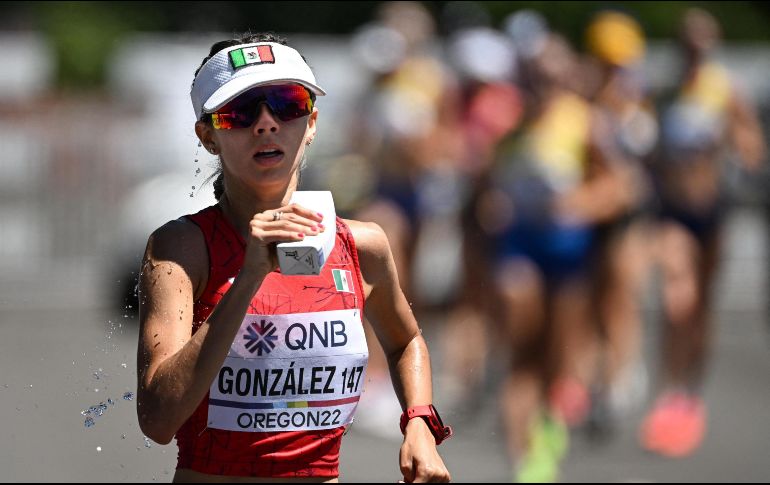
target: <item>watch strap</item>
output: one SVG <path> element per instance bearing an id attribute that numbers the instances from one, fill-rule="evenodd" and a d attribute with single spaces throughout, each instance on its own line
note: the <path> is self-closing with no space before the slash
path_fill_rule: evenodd
<path id="1" fill-rule="evenodd" d="M 410 407 L 401 415 L 400 426 L 403 435 L 405 432 L 406 426 L 412 418 L 420 417 L 424 419 L 435 439 L 437 446 L 454 434 L 451 426 L 444 426 L 434 406 L 432 405 L 423 405 Z"/>

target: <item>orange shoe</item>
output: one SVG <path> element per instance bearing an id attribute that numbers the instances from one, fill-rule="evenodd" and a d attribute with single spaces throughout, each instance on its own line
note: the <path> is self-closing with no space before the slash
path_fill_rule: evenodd
<path id="1" fill-rule="evenodd" d="M 681 458 L 689 455 L 699 447 L 704 438 L 706 426 L 706 412 L 704 404 L 700 398 L 688 395 L 683 392 L 669 392 L 662 395 L 656 402 L 655 406 L 645 418 L 640 431 L 640 438 L 641 446 L 648 450 L 670 458 Z"/>
<path id="2" fill-rule="evenodd" d="M 552 412 L 561 417 L 571 429 L 582 424 L 586 421 L 590 410 L 590 395 L 586 386 L 576 379 L 568 378 L 563 378 L 554 383 L 550 392 L 550 401 Z"/>

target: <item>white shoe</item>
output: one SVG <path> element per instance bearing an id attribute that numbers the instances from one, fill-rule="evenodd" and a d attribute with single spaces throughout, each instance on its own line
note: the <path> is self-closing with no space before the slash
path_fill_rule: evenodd
<path id="1" fill-rule="evenodd" d="M 610 408 L 615 416 L 628 416 L 640 410 L 644 405 L 648 394 L 649 378 L 648 373 L 643 361 L 640 359 L 626 365 L 626 367 L 620 371 L 611 385 L 609 391 L 609 402 Z"/>

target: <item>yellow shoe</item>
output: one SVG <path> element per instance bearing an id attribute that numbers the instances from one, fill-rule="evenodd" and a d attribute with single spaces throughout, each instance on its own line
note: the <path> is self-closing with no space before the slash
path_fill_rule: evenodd
<path id="1" fill-rule="evenodd" d="M 565 424 L 550 416 L 540 415 L 533 424 L 530 431 L 530 448 L 520 461 L 518 466 L 514 473 L 514 481 L 518 483 L 549 483 L 558 481 L 560 464 L 567 451 L 568 445 L 568 432 Z"/>

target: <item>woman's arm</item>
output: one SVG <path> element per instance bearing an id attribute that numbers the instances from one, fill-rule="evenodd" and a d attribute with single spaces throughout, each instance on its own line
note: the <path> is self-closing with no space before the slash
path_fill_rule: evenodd
<path id="1" fill-rule="evenodd" d="M 366 294 L 366 313 L 386 354 L 395 391 L 403 409 L 419 405 L 432 404 L 432 388 L 429 352 L 410 307 L 399 285 L 396 268 L 387 238 L 382 229 L 377 224 L 347 221 L 354 235 Z M 449 481 L 450 475 L 436 449 L 436 441 L 423 419 L 411 419 L 407 425 L 400 455 L 400 467 L 406 481 Z"/>
<path id="2" fill-rule="evenodd" d="M 613 146 L 613 134 L 607 118 L 594 109 L 591 113 L 586 150 L 586 178 L 577 186 L 555 200 L 556 215 L 586 224 L 598 224 L 615 219 L 631 208 L 641 199 L 644 182 L 635 162 L 625 160 L 617 147 Z"/>
<path id="3" fill-rule="evenodd" d="M 249 302 L 264 278 L 264 274 L 246 269 L 240 272 L 230 289 L 195 334 L 191 335 L 193 320 L 193 302 L 202 292 L 208 277 L 208 258 L 206 246 L 201 231 L 193 223 L 173 221 L 158 229 L 149 239 L 140 276 L 140 332 L 137 361 L 138 369 L 138 388 L 137 411 L 141 429 L 148 437 L 161 444 L 169 443 L 174 435 L 203 399 L 225 358 L 247 310 Z"/>
<path id="4" fill-rule="evenodd" d="M 755 171 L 761 168 L 766 159 L 767 153 L 767 145 L 764 138 L 759 117 L 752 105 L 750 104 L 736 92 L 733 93 L 729 107 L 729 137 L 732 144 L 739 157 L 741 164 L 746 170 Z"/>

